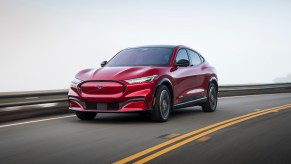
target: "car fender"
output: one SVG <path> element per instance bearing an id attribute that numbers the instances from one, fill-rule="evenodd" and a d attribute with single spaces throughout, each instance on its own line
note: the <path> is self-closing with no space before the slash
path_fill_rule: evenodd
<path id="1" fill-rule="evenodd" d="M 169 84 L 167 86 L 169 89 L 171 93 L 172 102 L 173 104 L 174 96 L 174 89 L 172 83 L 170 79 L 166 77 L 164 77 L 160 79 L 159 80 L 155 88 L 155 90 L 153 95 L 153 99 L 152 101 L 154 106 L 154 101 L 155 103 L 154 99 L 156 95 L 156 92 L 158 88 L 159 87 L 163 84 L 165 83 Z"/>

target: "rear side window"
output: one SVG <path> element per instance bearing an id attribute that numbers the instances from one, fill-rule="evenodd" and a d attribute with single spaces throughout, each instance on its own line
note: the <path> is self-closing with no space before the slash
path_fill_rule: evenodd
<path id="1" fill-rule="evenodd" d="M 199 55 L 202 62 L 202 63 L 206 61 L 205 60 L 201 55 Z"/>
<path id="2" fill-rule="evenodd" d="M 175 63 L 177 63 L 179 60 L 184 59 L 189 61 L 189 56 L 188 58 L 187 51 L 185 49 L 181 49 L 181 51 L 180 49 L 176 57 Z"/>
<path id="3" fill-rule="evenodd" d="M 194 65 L 200 65 L 202 63 L 201 60 L 200 55 L 193 51 L 188 49 L 188 52 L 191 59 L 191 64 Z"/>

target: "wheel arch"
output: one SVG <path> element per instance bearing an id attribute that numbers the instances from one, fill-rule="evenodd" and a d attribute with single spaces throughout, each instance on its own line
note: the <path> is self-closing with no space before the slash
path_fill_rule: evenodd
<path id="1" fill-rule="evenodd" d="M 209 80 L 208 87 L 210 83 L 212 83 L 216 86 L 217 92 L 218 90 L 218 81 L 216 77 L 214 76 L 212 76 Z"/>
<path id="2" fill-rule="evenodd" d="M 161 78 L 163 79 L 160 79 L 156 86 L 153 97 L 153 101 L 151 102 L 154 102 L 154 99 L 156 96 L 157 89 L 162 85 L 168 86 L 167 87 L 169 90 L 170 91 L 172 104 L 174 103 L 174 91 L 172 83 L 170 80 L 171 79 L 165 78 Z"/>

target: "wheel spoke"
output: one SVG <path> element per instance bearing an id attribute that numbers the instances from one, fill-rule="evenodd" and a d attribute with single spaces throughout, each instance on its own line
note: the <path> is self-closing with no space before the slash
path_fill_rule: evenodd
<path id="1" fill-rule="evenodd" d="M 170 104 L 169 105 L 170 101 L 170 98 L 168 92 L 165 90 L 164 89 L 161 93 L 160 98 L 159 105 L 162 117 L 165 118 L 167 118 L 169 114 L 169 110 Z"/>
<path id="2" fill-rule="evenodd" d="M 211 87 L 209 93 L 209 101 L 212 109 L 214 109 L 216 107 L 217 99 L 217 95 L 216 91 L 214 87 Z"/>

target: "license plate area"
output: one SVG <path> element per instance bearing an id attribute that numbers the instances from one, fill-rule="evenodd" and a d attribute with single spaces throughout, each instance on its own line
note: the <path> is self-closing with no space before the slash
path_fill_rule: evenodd
<path id="1" fill-rule="evenodd" d="M 86 102 L 85 105 L 87 110 L 119 110 L 119 103 L 96 103 Z"/>
<path id="2" fill-rule="evenodd" d="M 97 103 L 97 110 L 108 110 L 107 105 L 107 103 Z"/>

